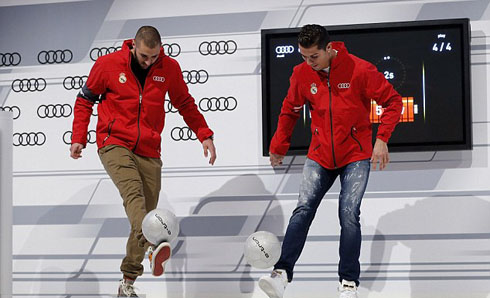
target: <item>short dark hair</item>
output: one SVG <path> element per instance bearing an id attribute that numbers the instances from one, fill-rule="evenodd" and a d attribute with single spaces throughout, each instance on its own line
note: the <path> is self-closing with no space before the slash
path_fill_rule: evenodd
<path id="1" fill-rule="evenodd" d="M 161 38 L 160 34 L 157 29 L 151 26 L 143 26 L 138 29 L 138 30 L 135 37 L 135 43 L 139 43 L 141 40 L 147 47 L 151 48 L 154 48 L 161 45 Z"/>
<path id="2" fill-rule="evenodd" d="M 320 49 L 326 49 L 327 44 L 330 42 L 330 37 L 326 29 L 322 26 L 315 24 L 309 24 L 302 27 L 300 32 L 298 36 L 298 42 L 301 46 L 305 48 L 309 48 L 316 45 Z"/>

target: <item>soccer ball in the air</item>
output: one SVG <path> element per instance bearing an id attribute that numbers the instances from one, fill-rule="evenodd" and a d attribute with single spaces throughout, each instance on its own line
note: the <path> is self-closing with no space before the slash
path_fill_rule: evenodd
<path id="1" fill-rule="evenodd" d="M 273 234 L 269 232 L 265 231 L 259 231 L 250 235 L 247 239 L 245 243 L 244 251 L 244 255 L 247 262 L 253 267 L 260 269 L 266 269 L 271 267 L 275 265 L 279 259 L 281 254 L 281 244 L 277 237 Z"/>
<path id="2" fill-rule="evenodd" d="M 178 236 L 179 232 L 179 223 L 177 218 L 174 213 L 166 209 L 154 209 L 148 213 L 144 218 L 142 224 L 142 231 L 145 238 L 152 244 L 157 245 L 163 242 L 170 242 Z"/>

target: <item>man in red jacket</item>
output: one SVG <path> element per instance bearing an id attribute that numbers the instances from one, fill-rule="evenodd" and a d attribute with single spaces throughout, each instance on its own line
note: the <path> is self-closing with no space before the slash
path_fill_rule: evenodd
<path id="1" fill-rule="evenodd" d="M 121 50 L 98 58 L 91 70 L 86 83 L 79 93 L 75 103 L 72 142 L 70 153 L 72 158 L 78 159 L 87 142 L 87 131 L 94 103 L 98 101 L 97 143 L 99 156 L 104 167 L 119 191 L 131 226 L 131 230 L 126 247 L 126 255 L 120 268 L 124 278 L 120 281 L 118 297 L 137 297 L 133 287 L 134 280 L 144 272 L 142 262 L 148 249 L 152 274 L 158 276 L 163 273 L 165 263 L 170 258 L 171 250 L 169 243 L 149 243 L 143 235 L 141 226 L 144 215 L 157 207 L 161 183 L 161 134 L 165 121 L 164 100 L 167 92 L 173 105 L 183 117 L 188 126 L 202 143 L 205 157 L 210 153 L 210 165 L 215 163 L 216 153 L 213 141 L 213 134 L 202 115 L 198 110 L 193 97 L 189 93 L 178 62 L 165 55 L 162 47 L 160 34 L 153 26 L 143 26 L 138 31 L 134 40 L 125 40 Z"/>
<path id="2" fill-rule="evenodd" d="M 339 175 L 342 189 L 339 198 L 339 216 L 341 228 L 338 271 L 340 284 L 339 289 L 341 298 L 357 298 L 360 270 L 359 258 L 361 244 L 360 215 L 360 206 L 368 180 L 371 162 L 374 170 L 379 162 L 380 170 L 384 169 L 389 161 L 387 142 L 400 118 L 402 107 L 401 97 L 371 63 L 349 54 L 342 42 L 331 42 L 326 29 L 319 25 L 306 25 L 301 30 L 298 37 L 300 53 L 305 61 L 296 66 L 290 79 L 290 87 L 279 116 L 278 126 L 270 145 L 270 161 L 272 166 L 280 165 L 290 145 L 291 133 L 305 103 L 310 105 L 312 138 L 303 172 L 303 177 L 300 187 L 298 204 L 291 217 L 283 242 L 281 256 L 271 275 L 262 277 L 259 281 L 260 288 L 272 298 L 282 298 L 287 283 L 293 279 L 293 268 L 301 253 L 305 243 L 308 231 L 320 202 Z M 373 149 L 371 125 L 369 117 L 372 98 L 384 108 Z"/>

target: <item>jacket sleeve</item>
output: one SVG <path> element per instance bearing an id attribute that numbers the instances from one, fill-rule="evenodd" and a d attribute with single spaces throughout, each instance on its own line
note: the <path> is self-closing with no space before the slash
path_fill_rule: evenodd
<path id="1" fill-rule="evenodd" d="M 394 89 L 392 85 L 387 81 L 383 74 L 378 71 L 374 65 L 369 64 L 365 73 L 364 83 L 365 82 L 364 94 L 366 98 L 375 100 L 378 105 L 382 106 L 384 110 L 380 118 L 380 125 L 379 125 L 376 137 L 387 143 L 395 127 L 398 123 L 400 121 L 402 109 L 402 98 Z"/>
<path id="2" fill-rule="evenodd" d="M 213 135 L 213 131 L 208 126 L 203 116 L 199 111 L 193 97 L 189 93 L 188 88 L 183 79 L 182 72 L 179 65 L 175 60 L 176 67 L 172 82 L 169 88 L 169 96 L 172 105 L 178 109 L 179 114 L 183 116 L 184 120 L 189 127 L 196 135 L 200 142 L 202 142 Z"/>
<path id="3" fill-rule="evenodd" d="M 100 95 L 104 93 L 106 89 L 106 82 L 104 77 L 100 59 L 98 59 L 91 70 L 88 78 L 77 96 L 74 109 L 74 117 L 72 129 L 72 143 L 81 143 L 85 148 L 87 141 L 87 132 L 90 119 L 93 110 L 93 106 L 96 101 L 99 100 Z"/>
<path id="4" fill-rule="evenodd" d="M 295 125 L 301 113 L 298 108 L 302 107 L 305 103 L 305 97 L 301 94 L 300 85 L 294 71 L 290 79 L 290 85 L 288 93 L 283 102 L 280 114 L 278 119 L 278 123 L 276 131 L 271 141 L 269 151 L 274 154 L 285 155 L 290 147 L 292 133 Z"/>

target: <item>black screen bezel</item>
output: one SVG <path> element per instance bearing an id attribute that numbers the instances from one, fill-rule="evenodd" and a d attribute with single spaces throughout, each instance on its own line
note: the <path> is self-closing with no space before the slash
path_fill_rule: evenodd
<path id="1" fill-rule="evenodd" d="M 325 26 L 328 32 L 339 31 L 359 31 L 376 32 L 380 29 L 385 29 L 405 31 L 412 29 L 418 30 L 426 28 L 430 30 L 438 27 L 451 26 L 457 26 L 461 34 L 462 64 L 462 72 L 463 100 L 463 140 L 459 142 L 434 143 L 426 142 L 403 144 L 389 143 L 390 152 L 444 151 L 453 150 L 472 150 L 471 113 L 470 53 L 470 28 L 469 19 L 464 18 L 462 19 L 456 19 L 434 20 L 401 22 L 379 23 L 348 25 L 330 26 Z M 269 40 L 274 37 L 295 36 L 299 33 L 300 28 L 285 28 L 281 29 L 265 29 L 261 30 L 261 68 L 262 90 L 262 139 L 263 156 L 269 156 L 269 151 L 270 141 L 274 133 L 271 129 L 272 121 L 277 121 L 277 119 L 271 119 L 270 106 L 271 106 L 269 93 L 270 89 L 269 74 L 270 64 L 267 53 L 271 50 L 269 47 Z M 308 151 L 309 144 L 304 144 L 306 145 L 299 148 L 290 148 L 287 155 L 305 155 Z"/>

